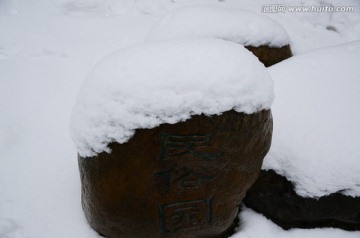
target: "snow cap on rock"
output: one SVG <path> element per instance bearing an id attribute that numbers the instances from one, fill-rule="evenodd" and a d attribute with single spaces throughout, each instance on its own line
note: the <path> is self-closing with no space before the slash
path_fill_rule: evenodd
<path id="1" fill-rule="evenodd" d="M 164 16 L 154 28 L 150 32 L 147 39 L 149 41 L 157 41 L 174 39 L 197 38 L 214 38 L 227 40 L 242 44 L 246 46 L 252 46 L 256 47 L 264 45 L 279 48 L 289 44 L 289 37 L 286 31 L 280 24 L 268 17 L 248 11 L 206 6 L 197 6 L 195 7 L 185 7 L 174 10 Z"/>
<path id="2" fill-rule="evenodd" d="M 110 152 L 108 144 L 112 142 L 124 143 L 132 137 L 136 129 L 145 128 L 153 128 L 165 123 L 172 124 L 189 119 L 193 115 L 213 115 L 234 109 L 239 112 L 251 113 L 270 108 L 273 101 L 273 83 L 265 68 L 252 53 L 245 49 L 242 45 L 227 41 L 215 39 L 198 39 L 194 40 L 181 40 L 137 45 L 114 52 L 98 63 L 83 83 L 73 110 L 71 125 L 72 136 L 80 156 L 85 157 L 93 156 L 101 152 Z"/>

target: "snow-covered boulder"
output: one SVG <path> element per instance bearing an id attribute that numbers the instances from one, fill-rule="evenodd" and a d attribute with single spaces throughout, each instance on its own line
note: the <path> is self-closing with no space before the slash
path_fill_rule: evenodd
<path id="1" fill-rule="evenodd" d="M 360 59 L 360 40 L 346 44 L 322 49 L 305 54 L 297 56 L 292 59 L 270 68 L 270 72 L 276 83 L 275 88 L 277 99 L 273 107 L 274 121 L 274 141 L 264 166 L 265 169 L 272 169 L 285 176 L 294 183 L 298 194 L 307 197 L 318 197 L 340 191 L 350 196 L 360 196 L 360 164 L 358 160 L 360 156 L 360 138 L 357 132 L 360 130 L 360 113 L 358 109 L 360 81 L 359 79 L 360 71 L 359 63 Z"/>
<path id="2" fill-rule="evenodd" d="M 83 157 L 93 156 L 101 152 L 110 152 L 108 144 L 112 142 L 124 143 L 132 137 L 136 129 L 156 127 L 163 123 L 168 123 L 172 124 L 189 119 L 193 115 L 215 115 L 232 109 L 249 114 L 265 109 L 269 109 L 273 100 L 273 83 L 267 71 L 252 54 L 239 44 L 217 39 L 198 39 L 196 40 L 183 40 L 145 44 L 130 47 L 113 53 L 97 64 L 84 82 L 74 107 L 71 124 L 72 136 L 79 153 Z"/>
<path id="3" fill-rule="evenodd" d="M 82 186 L 82 207 L 91 227 L 106 237 L 151 238 L 174 237 L 219 237 L 231 230 L 239 210 L 239 206 L 248 189 L 255 181 L 260 171 L 263 159 L 270 148 L 272 132 L 272 117 L 269 109 L 273 100 L 273 84 L 265 67 L 248 51 L 242 45 L 218 39 L 196 39 L 171 41 L 138 45 L 113 53 L 98 64 L 84 82 L 74 109 L 72 120 L 72 131 L 79 153 L 79 167 Z"/>
<path id="4" fill-rule="evenodd" d="M 360 73 L 360 40 L 342 45 L 318 50 L 294 57 L 287 61 L 270 68 L 270 72 L 275 81 L 276 100 L 273 106 L 274 126 L 274 134 L 272 146 L 269 153 L 264 161 L 263 169 L 268 170 L 262 173 L 259 180 L 250 191 L 246 200 L 247 205 L 271 218 L 285 228 L 298 227 L 334 226 L 346 229 L 360 229 L 360 165 L 359 135 L 360 127 L 359 95 L 360 83 L 359 77 Z"/>
<path id="5" fill-rule="evenodd" d="M 255 54 L 266 66 L 270 66 L 283 60 L 289 58 L 292 54 L 290 48 L 290 40 L 288 35 L 284 28 L 278 23 L 265 15 L 261 15 L 248 11 L 239 10 L 219 7 L 201 6 L 185 7 L 174 10 L 165 15 L 154 27 L 147 37 L 147 41 L 160 41 L 173 39 L 196 38 L 216 38 L 235 42 L 243 45 Z"/>
<path id="6" fill-rule="evenodd" d="M 196 38 L 217 38 L 232 41 L 247 46 L 260 46 L 265 45 L 278 48 L 289 44 L 289 37 L 285 30 L 281 25 L 265 15 L 261 15 L 248 11 L 220 7 L 201 6 L 187 7 L 179 8 L 170 12 L 162 18 L 149 34 L 148 41 L 160 41 L 173 39 Z"/>

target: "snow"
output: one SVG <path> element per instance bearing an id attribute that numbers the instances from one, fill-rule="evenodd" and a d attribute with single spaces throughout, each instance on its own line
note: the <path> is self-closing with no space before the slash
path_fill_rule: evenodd
<path id="1" fill-rule="evenodd" d="M 275 82 L 276 99 L 272 109 L 274 120 L 274 129 L 272 146 L 263 166 L 266 169 L 272 169 L 285 176 L 295 184 L 296 192 L 302 196 L 309 197 L 318 197 L 341 191 L 345 194 L 352 196 L 360 196 L 360 166 L 358 162 L 360 155 L 359 147 L 360 143 L 360 111 L 358 110 L 360 82 L 359 78 L 360 72 L 359 64 L 360 60 L 360 40 L 350 43 L 318 50 L 309 53 L 296 56 L 283 63 L 271 67 L 269 71 Z"/>
<path id="2" fill-rule="evenodd" d="M 91 8 L 84 6 L 70 7 L 62 1 L 36 0 L 0 0 L 0 195 L 0 238 L 100 238 L 86 223 L 80 204 L 80 182 L 76 156 L 77 152 L 71 140 L 69 126 L 72 109 L 82 82 L 97 62 L 105 56 L 116 50 L 144 42 L 147 35 L 164 14 L 179 7 L 199 5 L 225 7 L 252 11 L 272 18 L 284 27 L 289 35 L 293 52 L 298 55 L 320 48 L 337 45 L 353 40 L 360 39 L 359 0 L 310 0 L 275 1 L 293 5 L 329 3 L 336 5 L 346 5 L 355 6 L 355 12 L 349 13 L 261 13 L 261 6 L 270 2 L 266 0 L 226 0 L 222 2 L 215 0 L 148 0 L 96 1 L 103 3 Z M 295 229 L 284 231 L 262 216 L 250 210 L 245 210 L 241 215 L 242 225 L 235 237 L 258 238 L 270 238 L 277 237 L 296 238 L 327 237 L 356 238 L 360 237 L 360 232 L 350 232 L 337 229 Z M 276 81 L 275 84 L 274 116 L 280 115 L 278 104 L 291 99 L 280 96 Z M 346 95 L 336 93 L 338 103 L 345 104 L 340 102 Z M 326 30 L 327 25 L 336 26 L 337 32 Z M 304 126 L 293 127 L 294 132 L 304 130 Z M 340 54 L 330 54 L 327 58 L 336 57 Z M 283 75 L 290 75 L 284 67 Z M 347 153 L 358 153 L 357 148 Z M 322 146 L 320 140 L 313 146 Z M 346 74 L 346 70 L 337 72 Z M 354 128 L 354 133 L 360 131 Z M 319 94 L 311 98 L 317 98 Z"/>
<path id="3" fill-rule="evenodd" d="M 179 8 L 171 12 L 164 16 L 149 34 L 148 41 L 157 41 L 174 39 L 195 38 L 216 38 L 240 43 L 246 46 L 256 46 L 267 45 L 273 47 L 281 47 L 290 43 L 288 35 L 282 26 L 275 21 L 268 17 L 248 11 L 244 11 L 226 8 L 199 6 L 201 7 L 189 7 Z"/>
<path id="4" fill-rule="evenodd" d="M 280 227 L 273 223 L 262 215 L 256 213 L 252 210 L 244 206 L 240 215 L 240 218 L 242 222 L 242 227 L 230 238 L 291 238 L 331 238 L 359 238 L 359 232 L 349 232 L 337 229 L 330 228 L 314 229 L 293 229 L 286 231 Z"/>
<path id="5" fill-rule="evenodd" d="M 193 115 L 205 114 L 210 116 L 234 109 L 239 112 L 250 114 L 265 109 L 269 109 L 273 100 L 273 83 L 265 67 L 259 62 L 255 56 L 241 45 L 227 41 L 215 39 L 199 39 L 195 40 L 179 40 L 157 43 L 142 44 L 123 49 L 113 53 L 98 63 L 86 79 L 80 92 L 74 110 L 71 124 L 73 139 L 82 157 L 89 157 L 105 151 L 109 152 L 108 144 L 115 141 L 120 143 L 124 143 L 133 136 L 136 129 L 156 127 L 164 123 L 172 124 L 189 119 Z"/>

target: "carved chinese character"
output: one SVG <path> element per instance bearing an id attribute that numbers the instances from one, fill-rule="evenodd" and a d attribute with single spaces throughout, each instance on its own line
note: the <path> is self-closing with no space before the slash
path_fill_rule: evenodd
<path id="1" fill-rule="evenodd" d="M 163 188 L 165 192 L 169 192 L 170 191 L 170 187 L 175 184 L 179 190 L 183 190 L 189 188 L 198 188 L 205 184 L 214 178 L 214 176 L 209 174 L 206 174 L 206 172 L 201 172 L 192 170 L 186 167 L 184 167 L 178 170 L 173 169 L 160 172 L 155 174 L 156 176 L 160 177 L 163 181 Z"/>
<path id="2" fill-rule="evenodd" d="M 158 210 L 159 208 L 160 228 L 162 233 L 172 232 L 182 230 L 200 228 L 206 225 L 211 223 L 212 215 L 212 198 L 206 198 L 208 199 L 200 200 L 182 201 L 158 206 Z"/>
<path id="3" fill-rule="evenodd" d="M 194 157 L 199 158 L 205 160 L 214 160 L 222 155 L 224 151 L 219 151 L 210 153 L 202 152 L 200 149 L 202 148 L 211 147 L 211 136 L 207 134 L 205 135 L 175 135 L 162 133 L 160 136 L 161 144 L 161 150 L 159 158 L 161 160 L 165 160 L 180 156 L 189 154 Z"/>

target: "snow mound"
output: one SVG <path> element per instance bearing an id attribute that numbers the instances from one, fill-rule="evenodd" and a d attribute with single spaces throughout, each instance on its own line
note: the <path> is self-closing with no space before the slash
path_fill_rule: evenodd
<path id="1" fill-rule="evenodd" d="M 100 15 L 109 16 L 127 13 L 129 11 L 130 11 L 134 4 L 134 0 L 120 0 L 122 1 L 114 0 L 53 0 L 55 1 L 66 10 L 65 12 L 70 15 L 81 16 L 93 16 Z"/>
<path id="2" fill-rule="evenodd" d="M 315 238 L 359 238 L 359 231 L 347 231 L 339 229 L 329 228 L 319 228 L 309 229 L 293 228 L 289 230 L 285 230 L 273 223 L 263 215 L 255 212 L 251 209 L 243 206 L 241 212 L 239 216 L 241 222 L 241 226 L 239 230 L 233 235 L 228 238 Z"/>
<path id="3" fill-rule="evenodd" d="M 59 4 L 64 9 L 66 14 L 78 16 L 113 16 L 125 14 L 135 9 L 145 14 L 163 14 L 172 3 L 170 0 L 52 0 Z M 0 4 L 1 7 L 1 1 Z"/>
<path id="4" fill-rule="evenodd" d="M 360 38 L 360 16 L 359 12 L 360 6 L 360 1 L 356 0 L 345 0 L 347 1 L 339 0 L 288 0 L 286 1 L 282 0 L 283 4 L 288 7 L 292 6 L 303 7 L 313 7 L 320 10 L 316 11 L 285 11 L 284 16 L 291 18 L 296 19 L 300 22 L 310 24 L 318 31 L 322 29 L 329 31 L 328 33 L 334 33 L 339 35 L 343 40 L 346 39 L 346 41 L 356 40 Z M 347 7 L 353 7 L 353 11 L 320 11 L 326 7 L 330 9 L 340 7 L 346 8 Z M 303 31 L 299 32 L 303 34 L 303 39 L 305 36 Z M 295 29 L 298 31 L 300 29 Z M 288 31 L 290 35 L 290 31 Z"/>
<path id="5" fill-rule="evenodd" d="M 359 108 L 360 96 L 359 92 L 360 86 L 359 76 L 360 72 L 360 40 L 331 48 L 326 48 L 294 57 L 270 68 L 270 73 L 275 82 L 275 91 L 277 98 L 272 108 L 274 120 L 274 129 L 272 146 L 263 166 L 264 169 L 273 169 L 293 182 L 297 193 L 305 197 L 319 197 L 340 191 L 347 195 L 354 196 L 360 196 L 360 178 L 359 174 L 360 168 L 360 134 L 360 112 Z"/>
<path id="6" fill-rule="evenodd" d="M 131 138 L 135 129 L 144 128 L 153 128 L 163 123 L 174 123 L 188 119 L 193 115 L 205 114 L 214 115 L 233 109 L 239 112 L 252 113 L 262 109 L 269 109 L 273 100 L 273 83 L 266 69 L 251 52 L 247 51 L 242 45 L 227 41 L 215 39 L 198 39 L 196 40 L 180 40 L 146 44 L 134 46 L 117 51 L 98 63 L 83 83 L 73 110 L 71 125 L 72 136 L 80 155 L 84 157 L 92 156 L 104 151 L 109 153 L 108 143 L 116 141 L 122 144 Z"/>
<path id="7" fill-rule="evenodd" d="M 198 6 L 199 7 L 185 7 L 174 10 L 164 16 L 149 34 L 147 41 L 157 41 L 173 39 L 196 38 L 216 38 L 240 43 L 246 46 L 254 46 L 267 45 L 273 47 L 280 47 L 289 44 L 289 38 L 287 33 L 283 27 L 272 19 L 263 15 L 259 15 L 249 11 L 244 11 L 226 8 Z"/>

